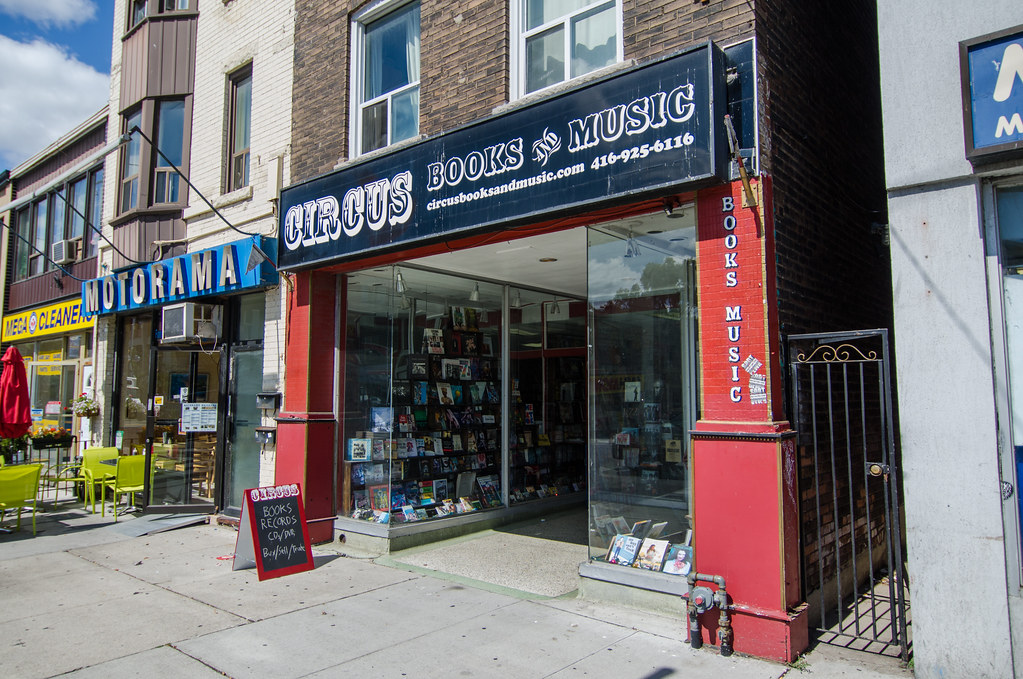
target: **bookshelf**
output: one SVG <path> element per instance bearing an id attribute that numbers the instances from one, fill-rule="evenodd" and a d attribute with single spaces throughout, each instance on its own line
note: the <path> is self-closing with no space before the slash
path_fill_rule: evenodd
<path id="1" fill-rule="evenodd" d="M 538 355 L 513 359 L 517 369 L 511 393 L 512 431 L 510 438 L 509 491 L 510 502 L 514 503 L 580 491 L 585 488 L 586 438 L 585 356 L 582 350 L 560 350 L 556 352 L 534 352 Z"/>
<path id="2" fill-rule="evenodd" d="M 497 328 L 480 328 L 478 310 L 468 307 L 452 307 L 446 327 L 418 328 L 420 353 L 404 355 L 396 368 L 388 406 L 365 405 L 364 420 L 372 425 L 368 431 L 358 431 L 346 441 L 346 484 L 349 490 L 348 515 L 384 523 L 412 522 L 501 506 L 501 386 Z"/>

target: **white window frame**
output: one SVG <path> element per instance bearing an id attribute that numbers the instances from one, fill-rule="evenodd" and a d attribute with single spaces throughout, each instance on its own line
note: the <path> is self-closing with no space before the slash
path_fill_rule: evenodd
<path id="1" fill-rule="evenodd" d="M 584 7 L 527 31 L 525 27 L 526 17 L 525 0 L 513 0 L 509 3 L 510 27 L 510 97 L 511 101 L 557 87 L 573 80 L 570 72 L 572 43 L 570 39 L 565 39 L 565 54 L 566 78 L 559 82 L 527 94 L 525 88 L 526 67 L 525 63 L 526 53 L 525 44 L 527 39 L 535 34 L 542 33 L 562 23 L 566 37 L 571 36 L 571 20 L 580 15 L 588 13 L 596 6 L 604 4 L 607 0 L 594 0 Z M 624 61 L 624 40 L 622 0 L 614 0 L 616 28 L 616 64 Z M 583 74 L 575 78 L 583 77 L 589 74 Z"/>
<path id="2" fill-rule="evenodd" d="M 251 185 L 252 179 L 251 175 L 252 128 L 252 120 L 254 77 L 254 69 L 252 61 L 228 74 L 227 83 L 228 115 L 226 135 L 227 147 L 225 153 L 224 187 L 227 193 L 245 188 Z M 249 137 L 248 146 L 243 149 L 235 146 L 235 140 L 238 121 L 238 95 L 240 87 L 247 79 L 249 86 L 249 97 L 247 119 Z M 234 179 L 236 164 L 244 164 L 245 181 L 236 184 Z"/>
<path id="3" fill-rule="evenodd" d="M 411 89 L 420 87 L 421 78 L 401 88 L 385 93 L 370 101 L 363 101 L 362 97 L 365 90 L 365 29 L 367 25 L 420 0 L 379 0 L 371 3 L 353 16 L 351 26 L 351 60 L 349 128 L 349 156 L 352 160 L 362 155 L 362 110 L 365 105 L 392 98 Z M 394 143 L 390 139 L 390 123 L 393 107 L 389 105 L 387 126 L 388 132 L 388 142 L 382 149 Z M 420 50 L 420 63 L 423 54 Z"/>

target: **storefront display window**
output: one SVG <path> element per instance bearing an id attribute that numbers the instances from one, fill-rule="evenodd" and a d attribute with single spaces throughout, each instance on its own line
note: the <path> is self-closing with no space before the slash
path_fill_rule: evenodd
<path id="1" fill-rule="evenodd" d="M 343 510 L 346 515 L 381 523 L 414 522 L 504 505 L 501 474 L 502 447 L 501 312 L 504 287 L 402 266 L 352 274 L 346 278 L 347 301 L 343 418 L 344 464 Z"/>
<path id="2" fill-rule="evenodd" d="M 30 392 L 33 411 L 42 415 L 40 420 L 35 418 L 38 425 L 71 428 L 71 415 L 64 412 L 65 406 L 74 395 L 74 366 L 63 366 L 66 350 L 64 337 L 36 342 L 34 359 L 29 367 Z"/>
<path id="3" fill-rule="evenodd" d="M 683 219 L 637 220 L 590 228 L 588 256 L 590 334 L 590 396 L 591 442 L 589 473 L 590 495 L 590 559 L 634 563 L 609 547 L 631 547 L 633 556 L 641 541 L 649 537 L 667 564 L 690 563 L 691 521 L 689 432 L 697 419 L 696 378 L 697 353 L 695 279 L 695 223 L 690 209 Z"/>
<path id="4" fill-rule="evenodd" d="M 1005 332 L 1006 356 L 1009 375 L 1008 379 L 1012 440 L 1017 491 L 1015 495 L 1019 511 L 1019 516 L 1023 518 L 1023 500 L 1018 490 L 1018 485 L 1023 475 L 1023 187 L 1006 187 L 995 191 L 997 221 L 1001 247 L 1001 263 Z"/>
<path id="5" fill-rule="evenodd" d="M 25 360 L 33 418 L 33 426 L 40 427 L 45 426 L 62 427 L 71 431 L 83 441 L 82 428 L 86 429 L 84 421 L 80 423 L 79 431 L 75 429 L 75 417 L 70 407 L 71 400 L 86 386 L 79 376 L 85 360 L 91 359 L 91 334 L 75 334 L 16 344 Z"/>

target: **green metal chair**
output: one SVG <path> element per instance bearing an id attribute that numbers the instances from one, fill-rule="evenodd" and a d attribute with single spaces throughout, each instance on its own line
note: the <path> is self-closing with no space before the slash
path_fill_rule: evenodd
<path id="1" fill-rule="evenodd" d="M 116 447 L 98 447 L 86 449 L 83 453 L 82 462 L 77 474 L 71 481 L 84 483 L 85 492 L 84 496 L 87 506 L 91 501 L 91 511 L 95 514 L 95 487 L 104 483 L 108 477 L 113 476 L 116 469 L 115 465 L 105 463 L 102 461 L 118 459 L 119 451 Z"/>
<path id="2" fill-rule="evenodd" d="M 33 535 L 36 535 L 36 519 L 37 497 L 42 464 L 28 464 L 24 465 L 11 466 L 0 469 L 0 521 L 8 510 L 17 510 L 17 525 L 15 530 L 20 530 L 22 509 L 32 509 L 32 517 Z"/>
<path id="3" fill-rule="evenodd" d="M 75 499 L 74 494 L 74 484 L 84 482 L 81 469 L 82 461 L 72 456 L 69 461 L 59 461 L 46 467 L 41 475 L 40 484 L 44 497 L 46 492 L 46 488 L 52 486 L 54 494 L 53 505 L 55 507 L 59 497 L 61 486 L 71 491 L 71 500 Z"/>
<path id="4" fill-rule="evenodd" d="M 105 517 L 105 494 L 108 487 L 113 490 L 113 510 L 115 523 L 118 516 L 117 508 L 118 496 L 126 494 L 130 497 L 133 493 L 142 492 L 144 488 L 145 469 L 146 455 L 135 455 L 118 457 L 114 476 L 105 480 L 102 484 L 101 497 L 102 513 Z"/>

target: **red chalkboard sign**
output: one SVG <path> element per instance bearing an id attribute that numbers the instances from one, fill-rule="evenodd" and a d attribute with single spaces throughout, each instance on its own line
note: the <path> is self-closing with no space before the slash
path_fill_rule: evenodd
<path id="1" fill-rule="evenodd" d="M 233 570 L 256 567 L 260 581 L 267 579 L 313 569 L 314 565 L 300 488 L 298 484 L 249 489 L 245 491 L 236 546 Z"/>

